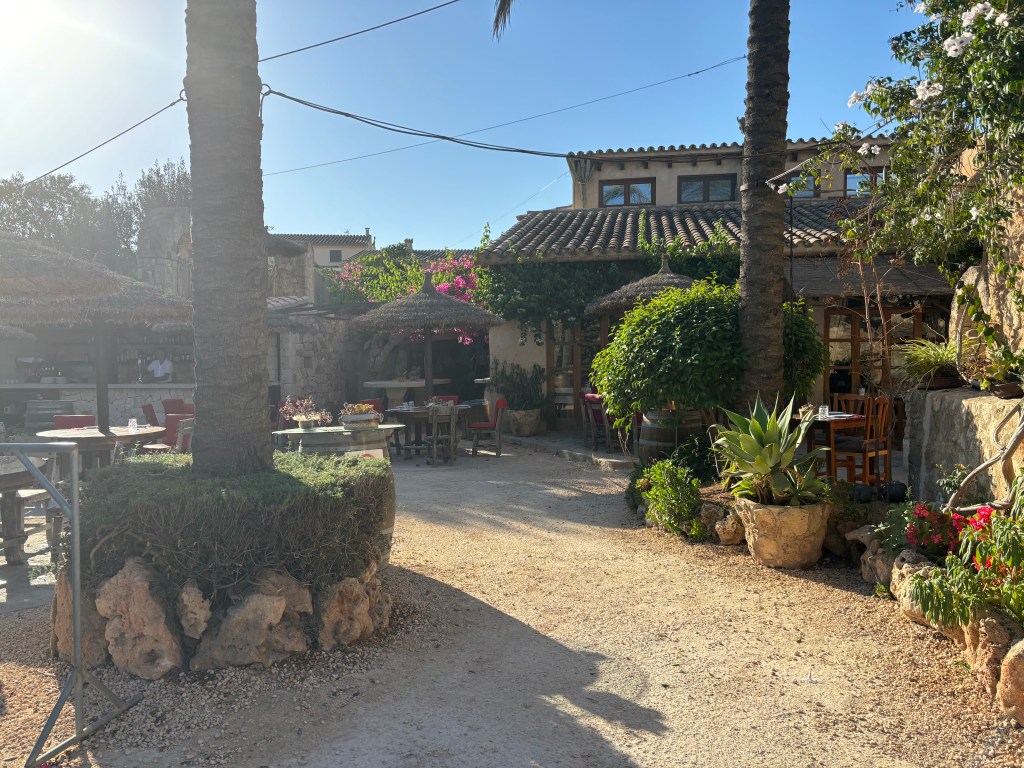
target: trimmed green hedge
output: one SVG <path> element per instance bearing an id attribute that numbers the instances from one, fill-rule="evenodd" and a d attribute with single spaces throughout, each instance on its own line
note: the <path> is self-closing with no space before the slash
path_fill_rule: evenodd
<path id="1" fill-rule="evenodd" d="M 163 577 L 167 589 L 175 593 L 189 579 L 195 579 L 203 593 L 222 605 L 245 591 L 263 568 L 281 569 L 315 590 L 343 578 L 360 574 L 371 560 L 378 560 L 389 544 L 380 533 L 385 520 L 394 513 L 395 495 L 392 471 L 387 461 L 288 452 L 276 454 L 274 471 L 226 478 L 193 473 L 189 455 L 141 457 L 90 473 L 81 498 L 83 581 L 93 586 L 116 573 L 130 556 L 138 556 L 151 563 Z"/>

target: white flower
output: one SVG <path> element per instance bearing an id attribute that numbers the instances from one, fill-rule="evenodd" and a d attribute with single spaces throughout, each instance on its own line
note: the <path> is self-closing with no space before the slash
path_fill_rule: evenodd
<path id="1" fill-rule="evenodd" d="M 1009 17 L 1007 13 L 999 13 L 995 18 L 994 23 L 999 26 L 1005 27 L 1009 27 Z"/>
<path id="2" fill-rule="evenodd" d="M 872 145 L 870 149 L 872 155 L 877 155 L 881 152 L 881 148 L 880 146 L 876 144 L 877 145 Z"/>
<path id="3" fill-rule="evenodd" d="M 958 57 L 963 53 L 964 47 L 974 39 L 974 34 L 969 32 L 965 32 L 961 35 L 956 37 L 950 37 L 943 42 L 943 47 L 948 56 L 955 58 Z"/>
<path id="4" fill-rule="evenodd" d="M 921 103 L 942 93 L 943 89 L 943 84 L 926 80 L 922 80 L 914 87 L 917 95 L 917 100 Z"/>
<path id="5" fill-rule="evenodd" d="M 976 220 L 982 212 L 975 206 L 970 209 L 971 219 Z"/>
<path id="6" fill-rule="evenodd" d="M 861 145 L 859 149 L 857 150 L 859 155 L 866 156 L 870 153 L 870 144 L 866 142 Z"/>
<path id="7" fill-rule="evenodd" d="M 964 26 L 971 26 L 978 16 L 988 14 L 992 11 L 992 6 L 986 2 L 976 4 L 976 5 L 961 14 L 961 19 Z"/>
<path id="8" fill-rule="evenodd" d="M 910 221 L 910 226 L 912 227 L 917 226 L 918 222 L 918 218 L 917 217 L 913 217 Z"/>
<path id="9" fill-rule="evenodd" d="M 932 215 L 930 212 L 926 211 L 922 214 L 921 218 L 926 221 L 931 221 L 932 219 Z"/>
<path id="10" fill-rule="evenodd" d="M 788 184 L 780 184 L 777 189 L 778 194 L 785 194 L 788 192 L 789 186 Z"/>
<path id="11" fill-rule="evenodd" d="M 927 10 L 924 2 L 919 2 L 914 6 L 913 11 L 916 13 L 924 14 Z"/>
<path id="12" fill-rule="evenodd" d="M 941 15 L 937 13 L 934 13 L 929 17 L 931 21 L 938 21 L 941 19 Z"/>
<path id="13" fill-rule="evenodd" d="M 834 129 L 834 133 L 838 133 L 849 129 L 852 127 L 851 124 L 845 121 L 840 121 L 835 124 Z"/>
<path id="14" fill-rule="evenodd" d="M 865 96 L 856 90 L 854 90 L 849 98 L 848 103 L 848 107 L 852 107 L 862 101 Z"/>
<path id="15" fill-rule="evenodd" d="M 942 216 L 941 212 L 937 211 L 934 215 L 935 220 L 941 220 Z"/>

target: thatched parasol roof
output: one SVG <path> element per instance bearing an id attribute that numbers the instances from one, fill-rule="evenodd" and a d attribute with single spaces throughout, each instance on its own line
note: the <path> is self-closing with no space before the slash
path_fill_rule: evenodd
<path id="1" fill-rule="evenodd" d="M 53 295 L 110 296 L 117 292 L 117 286 L 109 280 L 110 271 L 86 261 L 75 258 L 53 247 L 6 232 L 0 232 L 0 301 Z"/>
<path id="2" fill-rule="evenodd" d="M 661 267 L 657 273 L 628 284 L 588 304 L 585 310 L 587 315 L 612 315 L 624 313 L 638 304 L 649 300 L 662 291 L 668 288 L 689 288 L 694 282 L 691 278 L 674 273 L 669 267 L 667 257 L 663 256 Z"/>
<path id="3" fill-rule="evenodd" d="M 8 325 L 0 325 L 0 341 L 23 341 L 30 342 L 36 340 L 36 335 L 16 327 Z"/>
<path id="4" fill-rule="evenodd" d="M 47 246 L 4 233 L 0 238 L 0 322 L 20 325 L 43 326 L 87 324 L 99 320 L 120 324 L 149 324 L 160 321 L 191 322 L 192 308 L 188 301 L 164 293 L 153 286 L 115 273 L 103 266 L 75 258 Z"/>
<path id="5" fill-rule="evenodd" d="M 474 305 L 437 292 L 432 283 L 432 276 L 429 272 L 425 274 L 423 286 L 418 292 L 377 307 L 359 318 L 357 324 L 368 329 L 383 331 L 405 330 L 416 331 L 441 331 L 485 329 L 503 323 L 502 318 Z"/>

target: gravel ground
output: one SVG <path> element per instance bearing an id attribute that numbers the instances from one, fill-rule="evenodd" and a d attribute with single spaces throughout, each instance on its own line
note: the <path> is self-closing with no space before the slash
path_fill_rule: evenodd
<path id="1" fill-rule="evenodd" d="M 555 766 L 589 768 L 596 766 L 780 766 L 950 766 L 1007 768 L 1024 764 L 1024 731 L 998 715 L 949 642 L 900 618 L 892 602 L 875 598 L 850 567 L 833 563 L 802 573 L 775 572 L 755 565 L 742 548 L 692 545 L 639 526 L 621 499 L 625 478 L 519 448 L 511 455 L 460 459 L 455 467 L 429 467 L 416 461 L 396 462 L 399 508 L 394 554 L 384 582 L 397 600 L 392 629 L 374 644 L 274 667 L 175 677 L 158 683 L 131 681 L 108 667 L 102 678 L 121 692 L 142 691 L 146 699 L 87 745 L 59 761 L 61 766 L 168 766 L 221 764 L 237 766 Z M 47 661 L 47 609 L 37 608 L 0 617 L 0 766 L 21 765 L 56 695 L 64 670 Z"/>

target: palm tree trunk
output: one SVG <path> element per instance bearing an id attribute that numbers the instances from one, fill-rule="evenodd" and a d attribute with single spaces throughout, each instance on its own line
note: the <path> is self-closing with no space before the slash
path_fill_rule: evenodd
<path id="1" fill-rule="evenodd" d="M 785 197 L 767 186 L 766 182 L 785 171 L 789 67 L 789 0 L 751 0 L 749 13 L 748 70 L 741 194 L 742 230 L 741 238 L 740 299 L 740 326 L 747 364 L 742 395 L 751 403 L 758 392 L 769 404 L 783 388 L 783 316 L 785 249 Z"/>
<path id="2" fill-rule="evenodd" d="M 193 288 L 196 357 L 196 424 L 193 439 L 194 467 L 210 473 L 241 473 L 261 471 L 272 466 L 272 449 L 269 431 L 266 308 L 268 270 L 263 241 L 264 233 L 260 144 L 262 135 L 255 0 L 188 0 L 186 10 L 187 65 L 185 83 L 191 145 Z"/>

